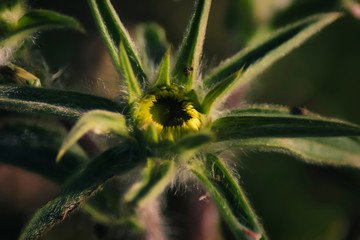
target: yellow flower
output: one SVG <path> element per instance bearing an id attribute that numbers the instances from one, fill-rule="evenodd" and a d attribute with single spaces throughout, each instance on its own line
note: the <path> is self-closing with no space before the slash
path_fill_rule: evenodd
<path id="1" fill-rule="evenodd" d="M 202 122 L 201 120 L 202 116 L 196 109 L 186 93 L 174 86 L 168 87 L 162 86 L 164 87 L 155 88 L 151 90 L 141 98 L 135 112 L 135 117 L 137 120 L 140 127 L 144 129 L 151 124 L 154 124 L 159 131 L 171 132 L 198 131 L 201 127 Z"/>

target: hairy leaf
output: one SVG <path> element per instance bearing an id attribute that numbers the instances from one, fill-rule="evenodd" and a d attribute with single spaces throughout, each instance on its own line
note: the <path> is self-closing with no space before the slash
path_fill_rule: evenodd
<path id="1" fill-rule="evenodd" d="M 111 0 L 89 0 L 90 8 L 93 14 L 96 23 L 99 29 L 105 43 L 112 58 L 116 68 L 121 72 L 121 66 L 119 54 L 119 47 L 121 42 L 122 42 L 129 58 L 132 67 L 136 77 L 140 82 L 141 86 L 145 86 L 147 82 L 147 78 L 137 54 L 135 46 L 128 32 L 123 25 L 118 16 L 110 1 Z"/>
<path id="2" fill-rule="evenodd" d="M 211 0 L 196 0 L 195 7 L 193 12 L 182 42 L 172 75 L 176 84 L 184 86 L 188 89 L 192 89 L 194 78 L 199 70 L 199 62 L 201 57 L 204 39 L 205 37 L 207 22 L 211 4 Z"/>
<path id="3" fill-rule="evenodd" d="M 92 197 L 87 200 L 83 205 L 83 209 L 93 217 L 96 221 L 104 224 L 108 224 L 112 225 L 119 224 L 123 223 L 122 218 L 124 218 L 124 215 L 129 215 L 128 210 L 125 206 L 122 200 L 122 191 L 119 191 L 119 186 L 124 183 L 124 182 L 115 177 L 110 180 L 104 183 L 100 191 Z"/>
<path id="4" fill-rule="evenodd" d="M 15 83 L 19 85 L 24 85 L 36 87 L 41 87 L 41 82 L 39 78 L 31 73 L 22 68 L 19 67 L 12 64 L 8 64 L 10 65 L 0 66 L 0 84 L 1 82 L 8 83 Z"/>
<path id="5" fill-rule="evenodd" d="M 157 86 L 170 86 L 170 49 L 171 51 L 170 47 L 165 53 L 159 67 L 159 71 L 157 79 L 154 85 Z"/>
<path id="6" fill-rule="evenodd" d="M 328 14 L 321 14 L 313 16 L 301 21 L 297 22 L 277 31 L 268 39 L 252 47 L 247 48 L 226 60 L 221 64 L 211 73 L 205 78 L 204 83 L 205 87 L 209 88 L 226 78 L 232 74 L 238 71 L 244 66 L 244 71 L 238 82 L 244 84 L 248 82 L 258 75 L 274 63 L 274 62 L 283 57 L 306 41 L 308 38 L 317 33 L 323 28 L 330 24 L 342 15 L 339 13 L 330 13 Z"/>
<path id="7" fill-rule="evenodd" d="M 48 10 L 44 10 L 37 9 L 28 12 L 20 18 L 15 26 L 9 31 L 0 33 L 0 47 L 1 45 L 5 46 L 11 43 L 22 39 L 36 32 L 47 29 L 61 28 L 65 28 L 72 29 L 84 32 L 84 30 L 81 25 L 78 21 L 71 17 L 66 16 L 56 12 Z"/>
<path id="8" fill-rule="evenodd" d="M 218 141 L 234 139 L 239 139 L 263 137 L 325 137 L 348 136 L 360 136 L 360 127 L 356 125 L 339 120 L 329 119 L 312 114 L 300 115 L 293 114 L 289 112 L 286 115 L 285 112 L 280 113 L 274 113 L 265 111 L 260 113 L 248 113 L 234 111 L 226 116 L 218 119 L 213 122 L 212 129 L 214 131 Z"/>
<path id="9" fill-rule="evenodd" d="M 267 152 L 271 151 L 278 152 L 293 156 L 310 163 L 317 164 L 325 164 L 339 166 L 343 166 L 360 167 L 360 140 L 356 137 L 330 137 L 326 138 L 322 137 L 314 137 L 310 138 L 261 138 L 239 139 L 221 142 L 208 147 L 211 151 L 218 154 L 223 151 L 240 148 L 246 150 L 264 151 Z"/>
<path id="10" fill-rule="evenodd" d="M 56 116 L 62 118 L 76 119 L 86 112 L 91 110 L 98 109 L 106 110 L 114 112 L 124 112 L 124 107 L 108 99 L 76 92 L 51 89 L 29 87 L 25 86 L 0 85 L 0 109 L 24 113 L 38 113 Z"/>
<path id="11" fill-rule="evenodd" d="M 174 167 L 174 161 L 167 161 L 156 159 L 148 159 L 147 167 L 143 171 L 142 178 L 139 182 L 134 184 L 124 197 L 126 201 L 137 207 L 141 208 L 164 192 L 164 190 L 169 183 L 173 176 L 175 168 Z"/>
<path id="12" fill-rule="evenodd" d="M 77 122 L 71 130 L 64 140 L 55 161 L 59 162 L 62 157 L 68 149 L 72 146 L 84 135 L 89 131 L 92 130 L 102 133 L 110 132 L 118 134 L 122 136 L 128 136 L 127 128 L 126 124 L 125 119 L 121 114 L 102 110 L 94 110 L 84 114 Z"/>
<path id="13" fill-rule="evenodd" d="M 175 152 L 180 154 L 189 151 L 195 151 L 207 144 L 213 140 L 213 135 L 210 133 L 203 131 L 205 132 L 201 132 L 187 136 L 184 137 L 177 142 L 173 150 Z"/>
<path id="14" fill-rule="evenodd" d="M 57 183 L 61 183 L 67 179 L 70 176 L 79 170 L 86 164 L 87 160 L 83 153 L 80 151 L 70 151 L 64 157 L 62 162 L 56 165 L 55 158 L 58 150 L 64 133 L 56 130 L 41 126 L 40 125 L 41 123 L 38 119 L 38 123 L 33 123 L 17 122 L 16 119 L 5 119 L 3 118 L 0 124 L 0 162 L 22 168 L 35 173 Z"/>
<path id="15" fill-rule="evenodd" d="M 217 83 L 206 95 L 202 103 L 202 109 L 203 113 L 208 114 L 210 111 L 213 105 L 214 104 L 224 99 L 224 96 L 233 90 L 234 90 L 233 87 L 237 82 L 241 75 L 242 69 L 239 70 L 239 71 L 231 75 L 222 81 Z"/>
<path id="16" fill-rule="evenodd" d="M 195 161 L 189 166 L 191 171 L 193 172 L 210 193 L 224 219 L 236 238 L 237 239 L 247 239 L 251 240 L 260 239 L 263 230 L 238 183 L 236 182 L 235 177 L 231 175 L 222 162 L 214 155 L 208 154 L 203 162 Z"/>
<path id="17" fill-rule="evenodd" d="M 128 96 L 128 102 L 131 103 L 136 99 L 140 97 L 141 95 L 141 90 L 139 86 L 133 70 L 131 66 L 130 60 L 128 56 L 124 47 L 123 43 L 121 41 L 119 51 L 120 64 L 121 72 L 124 77 L 126 81 Z"/>
<path id="18" fill-rule="evenodd" d="M 95 191 L 99 189 L 104 182 L 116 174 L 122 174 L 132 169 L 143 159 L 136 150 L 124 145 L 108 150 L 95 159 L 84 169 L 69 180 L 64 186 L 62 191 L 56 198 L 49 202 L 36 213 L 25 228 L 20 238 L 22 240 L 32 240 L 37 239 L 56 224 L 64 220 L 69 214 L 82 205 L 85 200 L 95 193 Z"/>

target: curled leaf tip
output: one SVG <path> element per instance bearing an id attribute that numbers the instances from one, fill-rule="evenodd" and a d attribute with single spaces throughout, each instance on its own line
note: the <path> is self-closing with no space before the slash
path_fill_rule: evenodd
<path id="1" fill-rule="evenodd" d="M 61 149 L 57 155 L 56 158 L 56 163 L 60 163 L 61 159 L 63 156 L 65 152 Z"/>

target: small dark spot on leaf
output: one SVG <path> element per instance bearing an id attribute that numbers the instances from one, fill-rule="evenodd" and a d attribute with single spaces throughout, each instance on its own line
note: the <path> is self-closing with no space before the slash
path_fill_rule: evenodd
<path id="1" fill-rule="evenodd" d="M 291 114 L 298 115 L 305 115 L 309 112 L 308 111 L 304 106 L 299 106 L 297 107 L 292 107 L 290 110 Z"/>
<path id="2" fill-rule="evenodd" d="M 188 77 L 193 70 L 193 67 L 185 67 L 183 70 L 185 76 Z"/>

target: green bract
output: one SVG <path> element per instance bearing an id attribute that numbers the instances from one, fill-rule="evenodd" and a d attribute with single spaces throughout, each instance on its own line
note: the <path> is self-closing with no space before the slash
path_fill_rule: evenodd
<path id="1" fill-rule="evenodd" d="M 206 76 L 201 78 L 200 62 L 211 0 L 197 0 L 182 42 L 178 52 L 171 51 L 165 39 L 163 30 L 157 25 L 143 25 L 138 32 L 144 36 L 139 38 L 145 50 L 140 56 L 133 41 L 117 15 L 109 0 L 89 0 L 91 11 L 115 66 L 123 80 L 126 88 L 125 104 L 98 97 L 69 91 L 5 84 L 0 86 L 0 109 L 25 113 L 47 114 L 62 119 L 76 119 L 76 124 L 64 139 L 57 156 L 58 166 L 48 166 L 48 171 L 43 171 L 39 162 L 27 166 L 19 159 L 11 160 L 4 158 L 8 162 L 29 169 L 63 184 L 61 193 L 37 212 L 24 230 L 20 239 L 37 239 L 53 226 L 62 221 L 75 209 L 85 203 L 84 208 L 97 220 L 107 224 L 138 223 L 134 215 L 137 209 L 146 208 L 149 203 L 156 200 L 171 182 L 183 180 L 180 176 L 185 171 L 195 177 L 208 190 L 235 239 L 268 239 L 262 227 L 231 170 L 221 160 L 220 153 L 236 148 L 268 149 L 294 155 L 311 162 L 359 167 L 360 146 L 357 138 L 351 136 L 360 136 L 360 127 L 340 120 L 324 118 L 308 112 L 291 111 L 287 108 L 268 105 L 252 106 L 228 112 L 218 108 L 228 95 L 251 80 L 280 58 L 299 46 L 314 34 L 340 17 L 339 13 L 319 14 L 287 26 L 277 31 L 267 39 L 243 50 L 223 62 Z M 143 168 L 140 180 L 133 184 L 124 196 L 122 202 L 127 210 L 119 217 L 116 207 L 109 212 L 93 199 L 85 202 L 95 192 L 105 201 L 109 200 L 105 181 L 117 175 L 123 174 L 137 168 Z M 108 136 L 116 143 L 94 159 L 87 161 L 83 155 L 74 153 L 73 145 L 89 131 Z M 30 31 L 37 30 L 29 22 L 8 35 L 9 40 L 25 27 Z M 51 17 L 44 11 L 35 11 L 38 20 Z M 24 129 L 24 123 L 14 124 L 13 129 Z M 66 171 L 68 165 L 72 163 L 74 158 L 74 170 Z M 27 148 L 38 151 L 36 144 Z M 152 71 L 152 66 L 157 66 L 155 75 Z M 40 129 L 33 129 L 34 137 Z M 55 161 L 54 148 L 52 144 L 52 153 Z M 62 176 L 58 171 L 65 172 Z"/>

